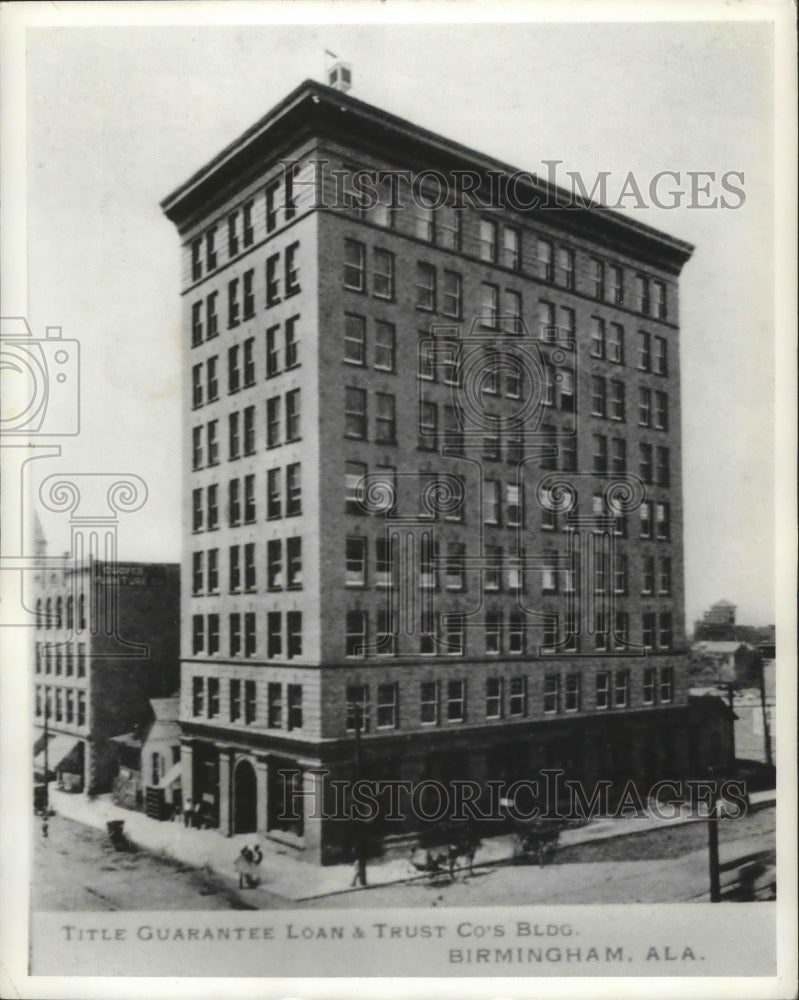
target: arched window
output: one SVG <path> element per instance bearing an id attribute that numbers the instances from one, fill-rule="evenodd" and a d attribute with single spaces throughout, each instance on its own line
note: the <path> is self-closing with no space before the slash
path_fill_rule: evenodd
<path id="1" fill-rule="evenodd" d="M 45 606 L 45 628 L 50 629 L 52 626 L 52 602 L 50 598 L 47 598 Z"/>
<path id="2" fill-rule="evenodd" d="M 73 598 L 71 595 L 67 597 L 66 604 L 66 627 L 70 630 L 74 628 L 74 605 Z"/>
<path id="3" fill-rule="evenodd" d="M 60 596 L 56 600 L 56 616 L 55 627 L 59 629 L 63 628 L 63 602 Z"/>

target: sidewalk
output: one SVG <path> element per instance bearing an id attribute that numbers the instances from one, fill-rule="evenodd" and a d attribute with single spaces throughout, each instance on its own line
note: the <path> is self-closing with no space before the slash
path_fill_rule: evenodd
<path id="1" fill-rule="evenodd" d="M 68 819 L 103 830 L 109 820 L 124 820 L 126 836 L 143 850 L 167 856 L 193 868 L 207 868 L 238 883 L 234 862 L 243 845 L 259 842 L 265 855 L 261 866 L 263 888 L 292 901 L 311 900 L 345 892 L 366 890 L 349 888 L 352 877 L 352 864 L 343 864 L 321 867 L 303 861 L 286 848 L 261 835 L 247 834 L 225 837 L 216 830 L 187 829 L 179 822 L 159 822 L 140 813 L 116 806 L 106 794 L 91 801 L 82 795 L 63 792 L 50 788 L 50 803 L 55 812 Z M 643 818 L 596 819 L 584 827 L 563 831 L 558 845 L 566 846 L 647 832 L 691 822 L 703 821 L 704 817 L 682 812 L 671 820 L 650 815 Z M 411 867 L 407 859 L 402 857 L 369 862 L 368 877 L 370 887 L 410 881 L 421 877 Z M 507 835 L 485 839 L 477 855 L 476 867 L 504 863 L 513 858 L 513 836 Z M 775 802 L 775 791 L 752 793 L 750 799 L 752 806 Z M 258 907 L 259 889 L 246 890 L 248 900 Z"/>

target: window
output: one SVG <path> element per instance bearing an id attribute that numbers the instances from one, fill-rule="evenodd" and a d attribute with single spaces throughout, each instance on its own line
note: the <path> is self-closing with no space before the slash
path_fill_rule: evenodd
<path id="1" fill-rule="evenodd" d="M 521 270 L 521 236 L 519 230 L 510 226 L 504 226 L 503 231 L 502 262 L 505 267 L 517 272 Z"/>
<path id="2" fill-rule="evenodd" d="M 218 485 L 212 484 L 207 487 L 207 527 L 209 531 L 214 530 L 218 527 L 219 519 L 218 494 Z"/>
<path id="3" fill-rule="evenodd" d="M 626 554 L 615 552 L 613 560 L 613 589 L 615 594 L 623 595 L 626 594 L 628 577 L 628 558 Z"/>
<path id="4" fill-rule="evenodd" d="M 241 615 L 238 613 L 229 614 L 229 642 L 230 656 L 235 657 L 239 655 L 241 651 Z"/>
<path id="5" fill-rule="evenodd" d="M 643 704 L 648 705 L 654 704 L 655 700 L 655 684 L 656 672 L 654 668 L 644 668 L 643 673 Z"/>
<path id="6" fill-rule="evenodd" d="M 203 404 L 203 364 L 197 364 L 192 367 L 192 405 L 195 409 Z"/>
<path id="7" fill-rule="evenodd" d="M 192 281 L 198 281 L 202 276 L 202 240 L 199 238 L 192 241 L 191 246 L 191 267 Z"/>
<path id="8" fill-rule="evenodd" d="M 192 314 L 191 327 L 192 339 L 191 337 L 192 347 L 196 347 L 202 342 L 203 336 L 202 311 L 202 302 L 197 302 L 192 305 L 191 316 Z"/>
<path id="9" fill-rule="evenodd" d="M 667 487 L 670 485 L 670 455 L 669 448 L 665 447 L 658 447 L 656 450 L 657 461 L 656 470 L 656 481 L 657 485 Z"/>
<path id="10" fill-rule="evenodd" d="M 557 282 L 562 286 L 569 289 L 574 288 L 574 254 L 572 250 L 559 246 L 557 256 Z"/>
<path id="11" fill-rule="evenodd" d="M 657 391 L 654 394 L 654 428 L 661 430 L 668 430 L 668 397 L 665 392 Z"/>
<path id="12" fill-rule="evenodd" d="M 244 546 L 244 583 L 245 591 L 252 592 L 256 589 L 255 543 L 246 543 Z"/>
<path id="13" fill-rule="evenodd" d="M 600 359 L 605 357 L 606 343 L 605 321 L 598 317 L 592 317 L 591 337 L 590 352 L 591 356 Z"/>
<path id="14" fill-rule="evenodd" d="M 635 276 L 635 287 L 634 308 L 639 312 L 643 314 L 648 314 L 650 310 L 650 297 L 649 282 L 648 278 L 639 274 Z"/>
<path id="15" fill-rule="evenodd" d="M 253 243 L 254 239 L 253 218 L 254 201 L 250 200 L 244 204 L 242 209 L 243 223 L 243 243 L 244 247 L 248 247 Z"/>
<path id="16" fill-rule="evenodd" d="M 249 474 L 244 477 L 244 523 L 250 524 L 256 520 L 255 491 L 255 478 L 254 474 Z"/>
<path id="17" fill-rule="evenodd" d="M 394 616 L 392 612 L 384 608 L 377 611 L 376 643 L 377 647 L 377 651 L 379 655 L 396 655 L 397 651 L 397 631 Z"/>
<path id="18" fill-rule="evenodd" d="M 241 374 L 239 360 L 240 350 L 239 345 L 232 345 L 228 351 L 228 393 L 234 393 L 239 390 L 241 383 Z"/>
<path id="19" fill-rule="evenodd" d="M 266 304 L 267 308 L 273 307 L 279 303 L 281 298 L 280 289 L 280 276 L 279 272 L 280 260 L 280 255 L 276 253 L 268 257 L 266 261 Z"/>
<path id="20" fill-rule="evenodd" d="M 242 315 L 242 319 L 249 319 L 253 317 L 255 312 L 255 303 L 253 287 L 254 279 L 254 270 L 248 270 L 243 275 L 243 292 Z"/>
<path id="21" fill-rule="evenodd" d="M 294 463 L 287 466 L 286 471 L 286 517 L 297 516 L 301 514 L 301 468 L 300 463 Z"/>
<path id="22" fill-rule="evenodd" d="M 365 611 L 347 611 L 346 618 L 345 655 L 349 657 L 363 656 L 367 640 L 367 616 Z"/>
<path id="23" fill-rule="evenodd" d="M 672 577 L 671 558 L 663 556 L 660 560 L 660 570 L 658 580 L 658 592 L 663 595 L 670 595 L 672 586 Z"/>
<path id="24" fill-rule="evenodd" d="M 375 320 L 374 367 L 379 370 L 393 372 L 395 368 L 395 328 L 393 324 L 387 322 Z"/>
<path id="25" fill-rule="evenodd" d="M 667 308 L 666 287 L 664 283 L 653 279 L 652 284 L 652 297 L 653 315 L 660 319 L 667 319 Z"/>
<path id="26" fill-rule="evenodd" d="M 240 557 L 241 555 L 239 546 L 233 546 L 229 548 L 229 588 L 230 592 L 236 592 L 240 589 L 241 583 L 241 566 Z"/>
<path id="27" fill-rule="evenodd" d="M 245 708 L 245 716 L 244 720 L 246 724 L 251 724 L 255 722 L 257 717 L 256 682 L 252 680 L 248 680 L 244 682 Z"/>
<path id="28" fill-rule="evenodd" d="M 275 229 L 277 224 L 277 198 L 279 187 L 279 181 L 274 181 L 267 186 L 265 192 L 265 208 L 266 230 L 268 233 Z"/>
<path id="29" fill-rule="evenodd" d="M 375 396 L 376 408 L 376 427 L 375 440 L 379 443 L 395 443 L 396 439 L 395 412 L 395 397 L 390 394 L 377 392 Z"/>
<path id="30" fill-rule="evenodd" d="M 281 683 L 275 682 L 269 682 L 267 688 L 267 727 L 279 729 L 282 727 L 283 705 L 283 687 Z"/>
<path id="31" fill-rule="evenodd" d="M 296 210 L 296 206 L 294 196 L 294 181 L 299 165 L 296 161 L 290 165 L 288 170 L 284 173 L 284 196 L 285 200 L 284 209 L 284 217 L 285 221 L 289 221 L 295 216 Z"/>
<path id="32" fill-rule="evenodd" d="M 461 680 L 448 680 L 446 689 L 447 695 L 446 707 L 447 711 L 447 721 L 452 722 L 460 722 L 465 720 L 465 681 Z"/>
<path id="33" fill-rule="evenodd" d="M 212 339 L 218 335 L 218 321 L 217 304 L 218 292 L 212 292 L 207 296 L 206 303 L 206 324 L 207 326 L 206 339 Z"/>
<path id="34" fill-rule="evenodd" d="M 425 311 L 436 311 L 436 270 L 434 266 L 423 262 L 417 262 L 416 295 L 416 308 Z"/>
<path id="35" fill-rule="evenodd" d="M 397 728 L 398 689 L 396 684 L 390 683 L 385 683 L 377 685 L 377 693 L 376 720 L 378 729 Z"/>
<path id="36" fill-rule="evenodd" d="M 638 424 L 641 426 L 650 427 L 652 408 L 652 394 L 650 389 L 646 387 L 639 387 Z"/>
<path id="37" fill-rule="evenodd" d="M 393 538 L 382 536 L 376 539 L 376 568 L 375 585 L 382 588 L 394 586 L 395 562 L 396 546 Z"/>
<path id="38" fill-rule="evenodd" d="M 434 241 L 435 233 L 435 221 L 433 208 L 414 199 L 413 207 L 414 221 L 414 233 L 418 238 L 431 243 Z M 421 192 L 417 192 L 416 197 L 418 199 Z"/>
<path id="39" fill-rule="evenodd" d="M 349 239 L 344 240 L 344 286 L 349 289 L 361 292 L 365 291 L 365 248 L 362 243 Z"/>
<path id="40" fill-rule="evenodd" d="M 424 533 L 421 538 L 420 543 L 419 571 L 420 589 L 438 590 L 438 542 L 433 542 L 428 533 Z"/>
<path id="41" fill-rule="evenodd" d="M 596 674 L 596 699 L 595 703 L 597 709 L 606 709 L 609 707 L 610 693 L 610 677 L 609 673 L 603 671 Z"/>
<path id="42" fill-rule="evenodd" d="M 656 616 L 654 612 L 644 612 L 642 616 L 642 644 L 647 649 L 652 649 L 655 645 Z"/>
<path id="43" fill-rule="evenodd" d="M 579 674 L 567 674 L 565 680 L 564 707 L 566 712 L 572 712 L 579 711 L 581 700 L 581 678 Z"/>
<path id="44" fill-rule="evenodd" d="M 302 655 L 302 612 L 298 611 L 289 611 L 287 614 L 287 657 L 290 659 Z"/>
<path id="45" fill-rule="evenodd" d="M 297 332 L 297 327 L 299 320 L 299 316 L 295 316 L 285 320 L 285 366 L 287 370 L 295 367 L 299 365 L 299 340 Z"/>
<path id="46" fill-rule="evenodd" d="M 626 473 L 626 440 L 614 437 L 611 441 L 612 448 L 611 457 L 611 468 L 613 473 L 622 474 Z"/>
<path id="47" fill-rule="evenodd" d="M 192 429 L 192 467 L 195 471 L 203 466 L 203 450 L 202 437 L 203 431 L 202 427 L 196 427 Z"/>
<path id="48" fill-rule="evenodd" d="M 670 540 L 670 508 L 668 503 L 655 503 L 656 538 L 659 540 Z"/>
<path id="49" fill-rule="evenodd" d="M 300 243 L 296 242 L 287 246 L 285 250 L 284 270 L 285 272 L 285 296 L 287 297 L 296 294 L 300 291 L 299 273 L 296 261 L 297 254 Z"/>
<path id="50" fill-rule="evenodd" d="M 610 419 L 622 422 L 625 420 L 625 386 L 623 382 L 616 380 L 610 380 L 609 384 L 610 392 Z"/>
<path id="51" fill-rule="evenodd" d="M 365 512 L 362 505 L 364 495 L 362 481 L 367 474 L 367 466 L 361 463 L 347 461 L 345 465 L 345 508 L 347 513 L 361 514 Z"/>
<path id="52" fill-rule="evenodd" d="M 484 523 L 498 525 L 500 522 L 500 496 L 501 485 L 499 481 L 488 479 L 484 481 Z"/>
<path id="53" fill-rule="evenodd" d="M 497 259 L 497 225 L 495 221 L 488 219 L 480 219 L 480 259 L 489 262 L 495 262 Z"/>
<path id="54" fill-rule="evenodd" d="M 302 538 L 299 536 L 290 536 L 286 541 L 287 585 L 288 589 L 301 589 L 302 585 Z"/>
<path id="55" fill-rule="evenodd" d="M 443 353 L 442 362 L 442 377 L 445 384 L 458 386 L 460 383 L 460 346 L 455 340 L 449 339 L 445 341 L 447 350 Z"/>
<path id="56" fill-rule="evenodd" d="M 486 718 L 502 718 L 502 678 L 486 678 Z"/>
<path id="57" fill-rule="evenodd" d="M 205 710 L 205 678 L 196 676 L 192 678 L 192 713 L 195 717 L 203 715 Z"/>
<path id="58" fill-rule="evenodd" d="M 550 282 L 553 280 L 553 245 L 547 240 L 539 238 L 537 245 L 537 252 L 538 272 L 540 279 Z"/>
<path id="59" fill-rule="evenodd" d="M 209 271 L 217 267 L 217 255 L 215 242 L 216 234 L 216 227 L 211 227 L 206 234 L 206 266 Z"/>
<path id="60" fill-rule="evenodd" d="M 653 450 L 651 445 L 642 441 L 639 445 L 639 474 L 644 483 L 651 484 L 653 481 Z"/>
<path id="61" fill-rule="evenodd" d="M 241 681 L 238 679 L 233 679 L 230 681 L 229 694 L 229 709 L 231 722 L 237 722 L 241 716 Z"/>
<path id="62" fill-rule="evenodd" d="M 271 469 L 267 471 L 267 519 L 275 519 L 282 517 L 282 506 L 281 469 Z"/>
<path id="63" fill-rule="evenodd" d="M 376 249 L 373 252 L 373 295 L 378 298 L 390 300 L 394 298 L 394 255 L 387 251 Z"/>
<path id="64" fill-rule="evenodd" d="M 234 460 L 240 458 L 240 414 L 236 412 L 228 414 L 228 444 L 229 460 Z"/>
<path id="65" fill-rule="evenodd" d="M 433 725 L 438 724 L 439 720 L 439 684 L 435 681 L 427 681 L 421 683 L 420 690 L 420 720 L 422 724 Z"/>
<path id="66" fill-rule="evenodd" d="M 643 595 L 650 595 L 654 592 L 655 580 L 655 562 L 654 557 L 646 555 L 642 557 L 642 578 L 641 591 Z"/>
<path id="67" fill-rule="evenodd" d="M 244 428 L 244 440 L 243 449 L 245 455 L 253 455 L 256 449 L 255 444 L 255 406 L 250 406 L 245 408 L 243 412 Z"/>
<path id="68" fill-rule="evenodd" d="M 420 621 L 420 653 L 424 655 L 430 655 L 435 652 L 437 641 L 439 634 L 440 618 L 438 614 L 433 614 L 426 602 L 422 602 Z"/>
<path id="69" fill-rule="evenodd" d="M 506 524 L 510 527 L 518 527 L 522 525 L 523 521 L 523 514 L 522 495 L 520 486 L 516 484 L 506 484 Z"/>
<path id="70" fill-rule="evenodd" d="M 445 572 L 445 585 L 447 590 L 456 591 L 463 591 L 465 587 L 465 567 L 464 562 L 466 551 L 465 544 L 457 542 L 449 542 L 447 548 L 447 556 Z"/>
<path id="71" fill-rule="evenodd" d="M 228 486 L 228 526 L 237 526 L 241 521 L 241 507 L 240 480 L 234 479 L 229 481 Z"/>
<path id="72" fill-rule="evenodd" d="M 644 371 L 651 371 L 651 339 L 649 333 L 640 330 L 637 335 L 637 343 L 638 369 Z"/>
<path id="73" fill-rule="evenodd" d="M 267 378 L 271 378 L 280 372 L 280 348 L 278 342 L 280 327 L 276 325 L 267 329 L 266 334 L 266 357 L 267 361 L 266 372 Z"/>
<path id="74" fill-rule="evenodd" d="M 650 501 L 643 501 L 639 509 L 640 523 L 640 537 L 645 538 L 650 538 L 652 534 L 652 505 Z"/>
<path id="75" fill-rule="evenodd" d="M 240 317 L 240 304 L 238 298 L 239 279 L 235 278 L 228 282 L 228 327 L 232 328 L 238 325 Z"/>
<path id="76" fill-rule="evenodd" d="M 215 548 L 207 551 L 207 588 L 210 595 L 219 591 L 219 550 Z"/>
<path id="77" fill-rule="evenodd" d="M 207 435 L 208 465 L 210 466 L 218 464 L 219 457 L 218 456 L 219 448 L 217 436 L 218 421 L 214 420 L 207 423 Z"/>
<path id="78" fill-rule="evenodd" d="M 560 375 L 559 396 L 559 403 L 560 409 L 566 412 L 574 412 L 574 372 L 570 369 L 562 368 L 558 370 Z"/>
<path id="79" fill-rule="evenodd" d="M 286 429 L 286 441 L 291 442 L 299 440 L 301 436 L 300 431 L 301 410 L 300 397 L 300 389 L 294 389 L 287 393 L 285 397 Z"/>
<path id="80" fill-rule="evenodd" d="M 553 714 L 559 712 L 560 692 L 560 677 L 556 674 L 550 674 L 545 676 L 544 681 L 544 693 L 543 706 L 545 714 Z"/>
<path id="81" fill-rule="evenodd" d="M 345 387 L 345 436 L 351 438 L 365 440 L 367 432 L 366 410 L 367 400 L 366 390 L 355 387 Z"/>
<path id="82" fill-rule="evenodd" d="M 367 542 L 366 538 L 359 536 L 350 536 L 346 538 L 345 567 L 345 585 L 353 587 L 362 587 L 366 585 L 366 572 Z"/>
<path id="83" fill-rule="evenodd" d="M 460 318 L 462 309 L 462 277 L 457 271 L 444 270 L 442 277 L 442 296 L 441 311 L 443 315 L 456 319 Z"/>
<path id="84" fill-rule="evenodd" d="M 522 323 L 522 298 L 521 293 L 507 288 L 504 292 L 504 314 L 503 325 L 506 332 L 518 335 L 523 332 Z"/>
<path id="85" fill-rule="evenodd" d="M 243 346 L 244 359 L 243 366 L 243 384 L 248 387 L 255 384 L 254 346 L 254 338 L 249 338 L 244 341 Z"/>
<path id="86" fill-rule="evenodd" d="M 511 654 L 520 654 L 524 653 L 526 645 L 526 630 L 524 617 L 523 613 L 517 611 L 509 613 L 508 638 L 508 652 Z M 511 681 L 511 700 L 513 691 L 513 681 Z M 511 714 L 514 714 L 511 709 Z"/>
<path id="87" fill-rule="evenodd" d="M 209 656 L 219 652 L 219 615 L 215 613 L 208 615 L 207 626 L 208 650 Z"/>
<path id="88" fill-rule="evenodd" d="M 673 695 L 673 676 L 674 672 L 672 667 L 660 667 L 660 676 L 659 699 L 661 703 L 667 703 L 671 702 Z"/>
<path id="89" fill-rule="evenodd" d="M 347 731 L 369 732 L 370 716 L 369 691 L 367 685 L 356 684 L 347 686 L 345 690 L 346 710 L 346 716 L 345 727 Z"/>
<path id="90" fill-rule="evenodd" d="M 607 472 L 607 460 L 608 456 L 607 439 L 604 435 L 593 435 L 594 448 L 593 457 L 593 471 L 597 473 L 603 474 Z"/>
<path id="91" fill-rule="evenodd" d="M 629 670 L 618 670 L 615 672 L 614 695 L 614 701 L 615 707 L 620 708 L 627 707 L 629 699 L 629 683 L 630 675 Z"/>
<path id="92" fill-rule="evenodd" d="M 267 612 L 267 656 L 270 658 L 282 656 L 282 620 L 280 612 Z"/>
<path id="93" fill-rule="evenodd" d="M 439 206 L 437 213 L 437 236 L 439 245 L 446 248 L 459 251 L 461 247 L 461 226 L 460 209 L 449 206 Z"/>
<path id="94" fill-rule="evenodd" d="M 419 425 L 418 448 L 422 450 L 433 451 L 438 450 L 438 404 L 423 399 L 419 405 Z"/>
<path id="95" fill-rule="evenodd" d="M 607 295 L 608 301 L 615 305 L 622 305 L 624 300 L 623 289 L 623 269 L 616 265 L 609 265 L 608 270 L 608 279 Z"/>
<path id="96" fill-rule="evenodd" d="M 590 262 L 590 278 L 593 288 L 593 296 L 597 299 L 601 300 L 605 298 L 605 266 L 602 261 L 596 258 L 592 258 Z"/>
<path id="97" fill-rule="evenodd" d="M 267 543 L 267 590 L 281 590 L 283 586 L 282 539 L 270 539 Z"/>
<path id="98" fill-rule="evenodd" d="M 462 656 L 464 651 L 464 625 L 462 617 L 459 615 L 449 614 L 446 619 L 446 625 L 444 639 L 444 644 L 446 648 L 446 652 L 448 656 Z"/>
<path id="99" fill-rule="evenodd" d="M 499 289 L 496 285 L 484 282 L 481 286 L 481 301 L 480 316 L 482 325 L 495 329 L 498 325 L 499 301 Z"/>
<path id="100" fill-rule="evenodd" d="M 502 584 L 502 563 L 503 551 L 501 546 L 490 545 L 486 545 L 485 549 L 486 557 L 486 563 L 484 571 L 484 590 L 488 592 L 497 592 L 501 590 Z"/>
<path id="101" fill-rule="evenodd" d="M 502 651 L 502 612 L 491 611 L 486 613 L 485 624 L 485 650 L 487 654 L 492 655 L 500 654 Z"/>
<path id="102" fill-rule="evenodd" d="M 289 731 L 302 728 L 303 724 L 302 695 L 302 686 L 297 684 L 287 684 L 287 701 L 288 705 L 287 722 L 287 727 Z"/>
<path id="103" fill-rule="evenodd" d="M 345 314 L 344 321 L 344 359 L 347 363 L 364 366 L 366 362 L 366 322 L 363 316 L 351 314 Z"/>
<path id="104" fill-rule="evenodd" d="M 673 641 L 673 618 L 671 613 L 667 612 L 661 612 L 659 616 L 658 647 L 661 649 L 671 649 Z"/>
<path id="105" fill-rule="evenodd" d="M 547 594 L 553 594 L 557 593 L 558 587 L 558 575 L 557 568 L 558 560 L 557 555 L 553 552 L 549 552 L 544 555 L 542 570 L 542 593 Z"/>
<path id="106" fill-rule="evenodd" d="M 604 417 L 606 414 L 606 409 L 607 401 L 606 396 L 607 390 L 605 378 L 601 376 L 591 376 L 592 400 L 592 414 L 598 416 Z"/>
<path id="107" fill-rule="evenodd" d="M 668 342 L 663 336 L 654 336 L 654 360 L 653 371 L 659 375 L 668 375 Z"/>
<path id="108" fill-rule="evenodd" d="M 618 323 L 610 323 L 608 333 L 606 347 L 606 356 L 608 361 L 617 364 L 624 364 L 624 330 L 622 325 Z"/>

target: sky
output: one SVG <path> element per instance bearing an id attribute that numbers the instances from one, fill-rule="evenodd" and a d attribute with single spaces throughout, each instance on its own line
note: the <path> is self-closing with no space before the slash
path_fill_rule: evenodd
<path id="1" fill-rule="evenodd" d="M 686 613 L 689 623 L 720 597 L 739 605 L 738 621 L 756 624 L 774 622 L 774 399 L 772 37 L 769 23 L 702 22 L 645 24 L 279 25 L 29 29 L 27 36 L 27 305 L 24 309 L 36 337 L 52 324 L 81 344 L 81 434 L 61 440 L 62 456 L 34 463 L 45 473 L 82 471 L 139 474 L 148 485 L 148 502 L 139 512 L 120 515 L 119 548 L 122 559 L 178 560 L 181 545 L 179 451 L 181 447 L 179 247 L 177 232 L 158 207 L 160 200 L 306 78 L 323 79 L 325 48 L 353 64 L 354 96 L 521 168 L 542 171 L 544 160 L 559 160 L 591 183 L 598 171 L 610 171 L 609 190 L 615 194 L 630 171 L 646 185 L 658 171 L 675 170 L 688 191 L 687 171 L 714 171 L 717 179 L 729 170 L 743 173 L 744 202 L 734 209 L 631 207 L 628 214 L 697 246 L 681 278 L 681 345 L 685 511 Z M 69 531 L 62 515 L 44 520 L 54 552 L 68 548 Z"/>

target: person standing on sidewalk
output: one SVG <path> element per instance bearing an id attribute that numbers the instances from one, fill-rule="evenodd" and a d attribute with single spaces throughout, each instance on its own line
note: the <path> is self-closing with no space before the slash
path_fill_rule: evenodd
<path id="1" fill-rule="evenodd" d="M 193 816 L 192 801 L 190 797 L 187 797 L 183 806 L 183 813 L 184 827 L 189 828 L 192 824 Z"/>

